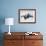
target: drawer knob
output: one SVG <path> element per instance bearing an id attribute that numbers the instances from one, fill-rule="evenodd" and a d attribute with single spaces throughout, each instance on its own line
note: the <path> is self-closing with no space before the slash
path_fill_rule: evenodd
<path id="1" fill-rule="evenodd" d="M 33 45 L 35 42 L 32 42 Z"/>

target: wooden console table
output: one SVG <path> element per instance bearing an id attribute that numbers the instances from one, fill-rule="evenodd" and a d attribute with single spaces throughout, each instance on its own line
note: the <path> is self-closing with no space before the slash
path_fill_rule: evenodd
<path id="1" fill-rule="evenodd" d="M 39 32 L 34 32 L 32 33 L 37 33 L 39 35 L 25 35 L 26 32 L 11 32 L 11 35 L 8 35 L 6 31 L 4 34 L 4 46 L 43 46 L 43 35 Z"/>

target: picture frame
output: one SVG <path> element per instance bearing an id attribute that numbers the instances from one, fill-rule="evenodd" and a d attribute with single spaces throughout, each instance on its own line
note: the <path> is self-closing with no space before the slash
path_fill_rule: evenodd
<path id="1" fill-rule="evenodd" d="M 36 23 L 36 9 L 20 9 L 18 10 L 19 16 L 19 23 Z"/>

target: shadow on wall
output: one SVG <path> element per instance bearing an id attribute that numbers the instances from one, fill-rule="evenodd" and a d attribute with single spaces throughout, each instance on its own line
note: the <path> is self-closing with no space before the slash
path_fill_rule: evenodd
<path id="1" fill-rule="evenodd" d="M 2 33 L 2 26 L 5 22 L 5 17 L 4 16 L 0 16 L 0 46 L 3 46 L 3 34 L 5 33 Z"/>

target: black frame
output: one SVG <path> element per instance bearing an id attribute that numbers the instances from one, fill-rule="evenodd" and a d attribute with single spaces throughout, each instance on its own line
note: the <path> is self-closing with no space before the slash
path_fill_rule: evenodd
<path id="1" fill-rule="evenodd" d="M 18 12 L 18 19 L 19 21 L 17 22 L 21 23 L 36 23 L 36 9 L 19 9 Z M 34 17 L 35 15 L 34 20 L 34 22 L 33 21 L 31 22 L 27 22 L 29 21 L 25 22 L 22 22 L 20 21 L 21 17 L 20 13 L 21 15 L 21 11 L 28 11 L 26 12 L 30 11 L 30 12 L 34 11 Z M 33 13 L 32 12 L 32 14 L 33 14 Z"/>

